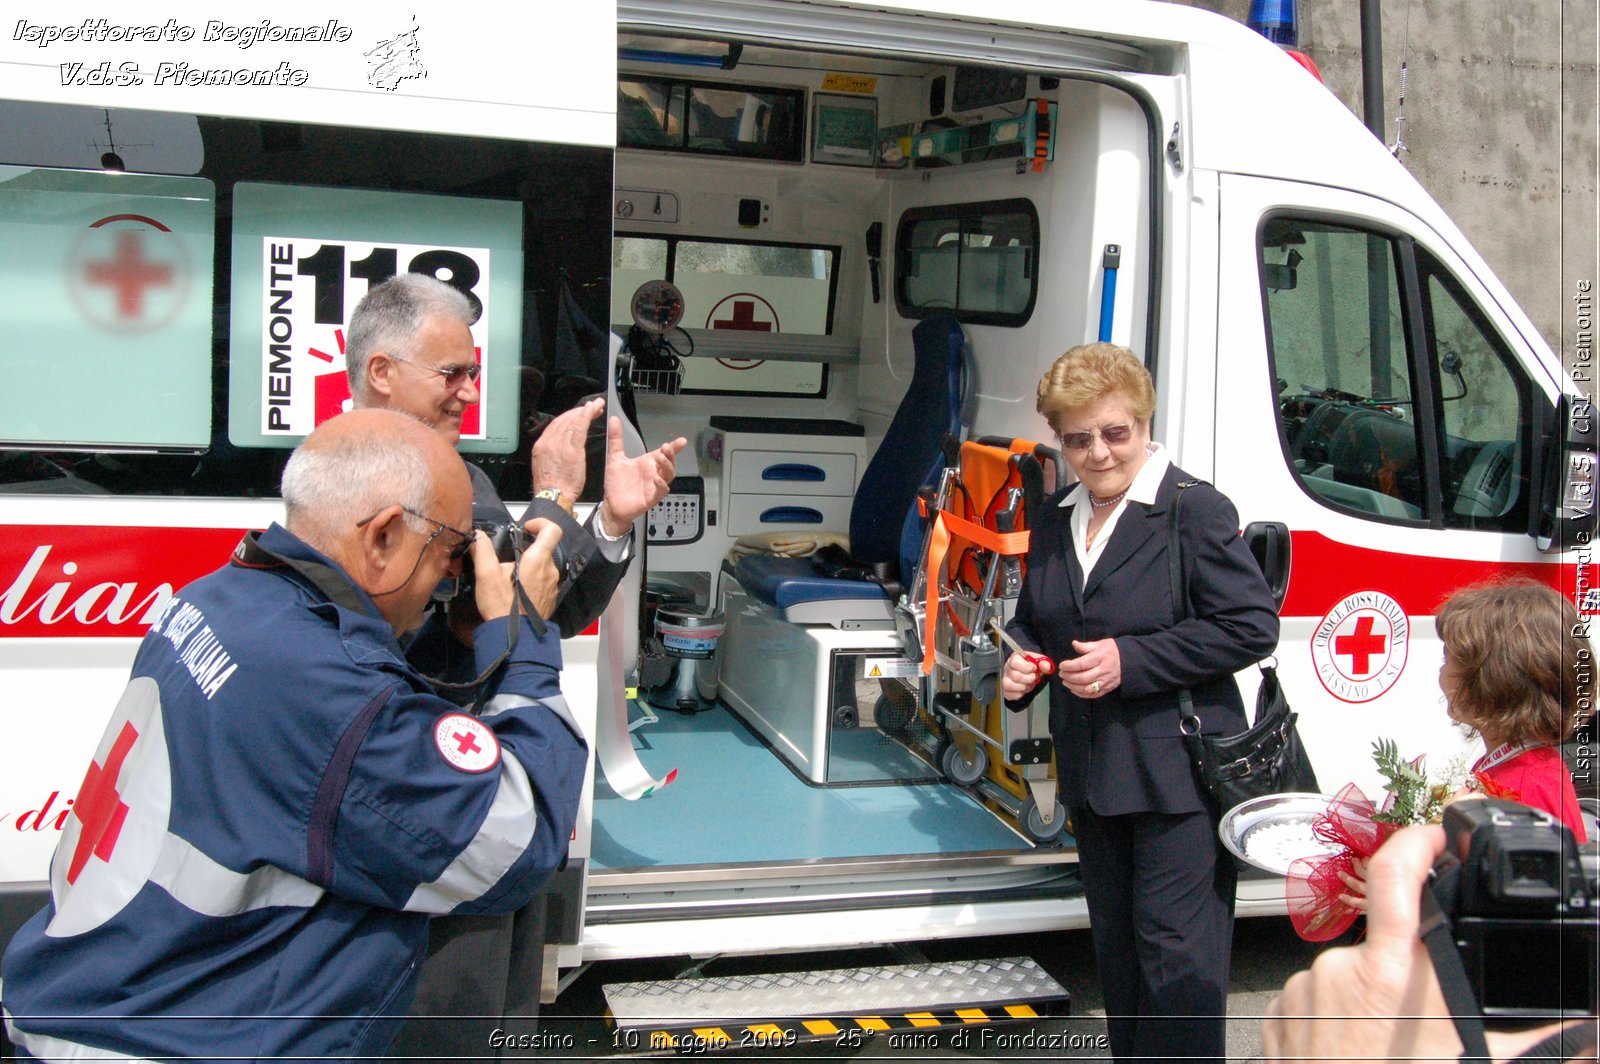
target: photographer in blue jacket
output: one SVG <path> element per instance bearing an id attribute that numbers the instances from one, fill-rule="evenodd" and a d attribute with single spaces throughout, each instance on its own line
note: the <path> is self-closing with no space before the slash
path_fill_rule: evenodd
<path id="1" fill-rule="evenodd" d="M 530 521 L 534 539 L 517 563 L 501 563 L 485 537 L 471 531 L 471 486 L 461 460 L 439 435 L 401 413 L 365 409 L 339 416 L 316 430 L 292 456 L 283 476 L 286 523 L 246 537 L 225 566 L 177 592 L 140 645 L 131 677 L 89 766 L 51 867 L 51 902 L 14 937 L 2 962 L 7 1031 L 25 1059 L 354 1057 L 383 1054 L 408 1011 L 433 914 L 514 911 L 536 894 L 567 851 L 585 772 L 587 747 L 561 696 L 559 633 L 539 617 L 552 609 L 558 581 L 551 557 L 560 529 Z M 440 698 L 407 661 L 396 636 L 420 623 L 433 589 L 471 555 L 481 617 L 473 639 L 478 666 L 492 675 L 477 717 Z"/>

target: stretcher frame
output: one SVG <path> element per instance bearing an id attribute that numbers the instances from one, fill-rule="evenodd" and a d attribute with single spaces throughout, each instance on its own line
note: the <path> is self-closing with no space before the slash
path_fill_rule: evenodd
<path id="1" fill-rule="evenodd" d="M 1004 707 L 998 680 L 1007 652 L 993 626 L 1004 626 L 1015 614 L 1028 546 L 1029 507 L 1043 504 L 1049 470 L 1059 485 L 1065 473 L 1059 452 L 1027 440 L 985 437 L 958 444 L 947 440 L 946 465 L 930 498 L 924 495 L 926 524 L 919 565 L 897 608 L 896 623 L 908 655 L 922 663 L 920 710 L 936 739 L 931 759 L 949 781 L 974 791 L 1013 820 L 1024 835 L 1039 845 L 1055 841 L 1065 829 L 1065 812 L 1057 797 L 1046 699 L 1038 698 L 1020 711 Z"/>

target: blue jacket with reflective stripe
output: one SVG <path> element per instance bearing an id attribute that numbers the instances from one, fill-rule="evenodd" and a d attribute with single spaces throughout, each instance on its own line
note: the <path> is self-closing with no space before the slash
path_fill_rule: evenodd
<path id="1" fill-rule="evenodd" d="M 381 1055 L 407 1013 L 431 914 L 509 912 L 529 902 L 563 858 L 574 824 L 588 753 L 559 691 L 560 640 L 553 624 L 541 636 L 523 619 L 514 652 L 476 718 L 439 697 L 410 665 L 373 604 L 331 561 L 276 525 L 259 544 L 294 566 L 227 566 L 181 590 L 141 644 L 129 683 L 90 767 L 51 867 L 52 901 L 12 939 L 1 968 L 11 1038 L 38 1057 L 70 1057 L 101 1049 L 140 1058 Z M 505 619 L 482 624 L 475 637 L 482 669 L 504 652 L 511 631 Z"/>

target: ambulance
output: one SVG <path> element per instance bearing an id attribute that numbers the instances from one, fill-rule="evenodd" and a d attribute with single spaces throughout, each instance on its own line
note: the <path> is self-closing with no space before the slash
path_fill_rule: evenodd
<path id="1" fill-rule="evenodd" d="M 483 395 L 461 445 L 513 501 L 527 498 L 530 431 L 577 396 L 606 391 L 637 449 L 687 436 L 672 493 L 638 525 L 634 569 L 597 627 L 566 642 L 563 688 L 594 740 L 591 782 L 546 926 L 548 964 L 567 972 L 607 959 L 779 952 L 1070 928 L 1088 919 L 1046 766 L 1010 773 L 907 741 L 902 689 L 927 727 L 916 635 L 886 607 L 868 617 L 770 607 L 731 575 L 735 545 L 844 533 L 911 388 L 927 326 L 961 354 L 951 414 L 962 435 L 1054 445 L 1032 399 L 1040 374 L 1067 347 L 1105 337 L 1142 355 L 1159 390 L 1152 433 L 1183 467 L 1227 493 L 1282 605 L 1277 666 L 1325 791 L 1350 781 L 1379 794 L 1371 744 L 1383 737 L 1438 769 L 1470 752 L 1444 714 L 1432 614 L 1453 589 L 1512 573 L 1555 585 L 1594 615 L 1592 347 L 1565 367 L 1454 222 L 1314 75 L 1256 32 L 1208 12 L 1140 0 L 1080 6 L 1034 0 L 618 0 L 617 4 L 520 5 L 484 21 L 438 6 L 368 5 L 334 19 L 306 4 L 216 9 L 22 5 L 0 45 L 0 757 L 0 941 L 43 903 L 54 844 L 85 798 L 85 773 L 144 631 L 176 589 L 222 564 L 243 533 L 282 518 L 278 478 L 292 446 L 346 403 L 343 328 L 366 288 L 402 270 L 434 274 L 475 300 Z M 1243 882 L 1240 912 L 1282 912 L 1281 879 Z"/>

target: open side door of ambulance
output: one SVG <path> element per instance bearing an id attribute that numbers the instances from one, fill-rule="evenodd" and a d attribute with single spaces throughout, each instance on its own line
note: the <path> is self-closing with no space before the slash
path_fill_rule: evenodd
<path id="1" fill-rule="evenodd" d="M 1353 780 L 1371 794 L 1380 788 L 1369 750 L 1375 738 L 1392 738 L 1402 752 L 1428 753 L 1438 772 L 1463 748 L 1445 713 L 1436 680 L 1442 652 L 1431 620 L 1440 602 L 1461 586 L 1515 573 L 1571 591 L 1577 557 L 1540 550 L 1551 537 L 1563 468 L 1572 460 L 1555 358 L 1459 234 L 1447 236 L 1390 201 L 1336 188 L 1223 174 L 1220 183 L 1217 411 L 1215 482 L 1238 503 L 1242 526 L 1284 590 L 1279 664 L 1320 777 L 1330 790 Z"/>

